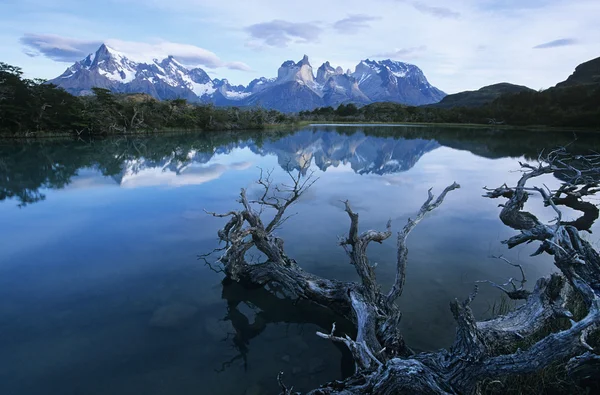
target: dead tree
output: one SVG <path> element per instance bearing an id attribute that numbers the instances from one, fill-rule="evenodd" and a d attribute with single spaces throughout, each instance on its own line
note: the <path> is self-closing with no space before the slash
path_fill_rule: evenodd
<path id="1" fill-rule="evenodd" d="M 292 175 L 289 185 L 273 186 L 270 174 L 262 175 L 258 182 L 262 189 L 261 196 L 251 201 L 243 188 L 240 194 L 241 210 L 211 215 L 230 218 L 218 235 L 223 244 L 218 262 L 227 279 L 248 286 L 276 287 L 291 298 L 306 300 L 329 309 L 347 319 L 356 326 L 356 337 L 336 332 L 335 324 L 329 333 L 316 333 L 320 337 L 346 345 L 355 360 L 355 373 L 347 379 L 325 384 L 310 394 L 480 394 L 484 381 L 501 381 L 510 376 L 533 373 L 559 362 L 573 373 L 598 368 L 600 357 L 586 339 L 600 324 L 600 257 L 588 242 L 582 239 L 574 224 L 562 222 L 562 214 L 558 207 L 562 195 L 574 196 L 577 201 L 595 191 L 595 166 L 580 165 L 595 163 L 595 156 L 573 158 L 563 150 L 557 150 L 540 159 L 538 166 L 522 163 L 523 175 L 514 188 L 505 185 L 487 192 L 487 198 L 507 198 L 500 215 L 502 222 L 521 232 L 505 242 L 511 248 L 523 243 L 538 242 L 540 246 L 537 252 L 550 254 L 561 273 L 537 280 L 533 292 L 524 292 L 523 285 L 513 288 L 526 303 L 512 312 L 492 320 L 477 322 L 469 306 L 477 294 L 477 284 L 466 300 L 453 300 L 449 305 L 457 324 L 456 337 L 452 347 L 434 352 L 414 353 L 404 341 L 399 329 L 402 314 L 395 302 L 402 294 L 408 261 L 407 236 L 428 212 L 437 208 L 449 192 L 460 187 L 454 182 L 435 199 L 431 191 L 415 217 L 409 220 L 397 237 L 396 279 L 390 290 L 386 291 L 378 284 L 375 271 L 367 256 L 367 248 L 371 242 L 380 243 L 392 236 L 390 221 L 384 231 L 369 230 L 359 233 L 359 216 L 347 201 L 343 203 L 350 220 L 349 233 L 339 241 L 360 277 L 359 284 L 322 278 L 306 272 L 285 252 L 284 242 L 273 233 L 286 220 L 285 213 L 315 181 L 313 176 Z M 530 193 L 540 193 L 546 205 L 556 210 L 556 222 L 545 224 L 523 209 Z M 561 172 L 570 176 L 558 191 L 526 186 L 528 181 L 540 175 Z M 566 305 L 576 297 L 583 301 L 587 314 L 577 322 Z M 569 328 L 541 336 L 558 320 L 571 320 Z M 246 256 L 253 247 L 266 256 L 262 263 L 249 263 Z M 285 385 L 280 374 L 279 379 L 283 393 L 293 393 Z M 266 221 L 264 209 L 272 209 L 274 214 Z"/>

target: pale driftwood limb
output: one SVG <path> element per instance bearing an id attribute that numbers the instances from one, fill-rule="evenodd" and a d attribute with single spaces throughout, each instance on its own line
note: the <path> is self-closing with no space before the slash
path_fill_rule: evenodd
<path id="1" fill-rule="evenodd" d="M 560 318 L 573 318 L 572 313 L 565 308 L 570 290 L 563 276 L 555 274 L 548 278 L 542 278 L 538 280 L 533 291 L 528 297 L 526 303 L 503 316 L 486 321 L 478 322 L 477 327 L 488 345 L 495 350 L 505 352 L 512 352 L 517 344 L 539 332 L 553 322 Z"/>
<path id="2" fill-rule="evenodd" d="M 316 333 L 318 337 L 345 344 L 351 352 L 355 361 L 357 370 L 368 370 L 375 364 L 382 367 L 382 363 L 375 357 L 365 342 L 353 341 L 347 334 L 343 337 L 336 336 L 334 335 L 336 327 L 334 322 L 330 334 L 326 334 L 318 331 Z"/>
<path id="3" fill-rule="evenodd" d="M 363 286 L 368 293 L 371 299 L 375 299 L 376 295 L 379 291 L 379 287 L 377 284 L 374 268 L 369 262 L 367 255 L 367 248 L 370 242 L 374 241 L 380 243 L 391 236 L 391 219 L 387 223 L 385 232 L 380 232 L 373 230 L 368 230 L 364 232 L 359 236 L 359 215 L 352 210 L 349 201 L 344 201 L 345 209 L 351 221 L 348 237 L 340 243 L 347 253 L 361 280 Z"/>
<path id="4" fill-rule="evenodd" d="M 283 371 L 280 371 L 277 376 L 277 380 L 282 392 L 281 393 L 281 394 L 286 395 L 293 395 L 293 387 L 291 387 L 288 389 L 286 385 L 283 382 Z"/>
<path id="5" fill-rule="evenodd" d="M 397 255 L 396 276 L 395 281 L 387 296 L 388 303 L 392 303 L 401 296 L 406 279 L 406 270 L 408 259 L 408 248 L 406 242 L 409 234 L 424 217 L 426 213 L 431 211 L 440 206 L 448 192 L 460 188 L 460 185 L 455 182 L 453 184 L 445 188 L 435 201 L 432 203 L 434 197 L 430 188 L 428 191 L 428 198 L 421 207 L 414 220 L 409 218 L 407 223 L 398 235 L 397 242 Z"/>

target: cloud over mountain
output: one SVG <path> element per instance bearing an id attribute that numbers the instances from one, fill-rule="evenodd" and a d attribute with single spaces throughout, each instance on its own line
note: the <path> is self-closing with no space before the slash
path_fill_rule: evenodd
<path id="1" fill-rule="evenodd" d="M 323 30 L 316 22 L 310 22 L 296 23 L 278 19 L 273 21 L 259 23 L 251 25 L 245 28 L 252 38 L 259 40 L 268 46 L 281 47 L 285 47 L 291 42 L 314 42 L 318 40 Z"/>
<path id="2" fill-rule="evenodd" d="M 44 56 L 56 61 L 63 62 L 72 62 L 77 61 L 95 51 L 102 43 L 101 41 L 91 40 L 82 40 L 70 38 L 49 34 L 26 34 L 20 38 L 20 42 L 25 48 L 25 53 L 32 57 Z"/>
<path id="3" fill-rule="evenodd" d="M 338 21 L 333 24 L 333 28 L 339 32 L 345 34 L 357 34 L 360 30 L 371 27 L 369 23 L 375 21 L 382 19 L 380 17 L 376 17 L 363 14 L 352 14 L 347 17 Z"/>
<path id="4" fill-rule="evenodd" d="M 372 56 L 379 58 L 404 59 L 402 58 L 412 58 L 416 57 L 420 53 L 424 52 L 428 48 L 424 45 L 419 46 L 397 49 L 393 51 L 380 53 Z"/>
<path id="5" fill-rule="evenodd" d="M 82 40 L 50 34 L 31 34 L 27 33 L 21 37 L 20 41 L 24 48 L 25 53 L 31 56 L 43 56 L 59 62 L 72 62 L 77 61 L 96 51 L 99 46 L 104 43 L 119 51 L 125 52 L 135 60 L 146 61 L 156 58 L 162 58 L 172 56 L 185 65 L 202 66 L 209 68 L 226 68 L 234 70 L 248 71 L 252 69 L 247 64 L 238 61 L 228 62 L 223 60 L 214 53 L 203 48 L 188 44 L 175 43 L 166 41 L 158 41 L 150 43 L 111 39 L 103 40 Z"/>

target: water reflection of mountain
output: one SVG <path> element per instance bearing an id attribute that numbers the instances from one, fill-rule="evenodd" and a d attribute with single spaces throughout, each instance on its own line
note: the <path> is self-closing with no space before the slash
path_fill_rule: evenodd
<path id="1" fill-rule="evenodd" d="M 408 140 L 400 138 L 367 136 L 361 132 L 347 135 L 322 131 L 315 132 L 307 131 L 302 131 L 291 136 L 287 136 L 275 141 L 266 143 L 261 147 L 250 147 L 253 151 L 262 155 L 277 155 L 280 166 L 284 169 L 299 169 L 304 168 L 306 163 L 313 162 L 320 170 L 325 171 L 331 166 L 348 165 L 357 173 L 362 174 L 385 174 L 399 172 L 408 170 L 414 166 L 422 155 L 440 146 L 436 141 L 417 139 Z"/>
<path id="2" fill-rule="evenodd" d="M 349 164 L 356 173 L 363 174 L 371 173 L 380 175 L 405 171 L 413 167 L 424 154 L 438 147 L 438 143 L 429 140 L 417 139 L 413 140 L 367 136 L 360 132 L 350 135 L 341 135 L 336 133 L 303 131 L 279 139 L 258 144 L 251 140 L 237 142 L 217 147 L 211 152 L 199 152 L 191 149 L 185 156 L 171 154 L 159 160 L 149 160 L 144 157 L 123 160 L 122 171 L 111 177 L 120 185 L 129 187 L 153 185 L 148 178 L 153 177 L 156 184 L 180 185 L 198 183 L 215 178 L 230 168 L 241 169 L 246 167 L 246 163 L 237 163 L 231 166 L 209 164 L 215 155 L 228 155 L 233 149 L 246 148 L 261 156 L 276 155 L 280 166 L 285 170 L 296 170 L 305 169 L 307 163 L 314 163 L 320 170 L 325 171 L 330 167 Z"/>
<path id="3" fill-rule="evenodd" d="M 336 127 L 314 126 L 295 133 L 226 133 L 157 135 L 85 141 L 66 140 L 6 141 L 0 142 L 0 201 L 14 197 L 21 206 L 45 199 L 44 189 L 61 189 L 70 184 L 79 187 L 90 187 L 93 177 L 125 187 L 160 185 L 176 186 L 202 183 L 220 177 L 224 172 L 247 168 L 248 163 L 221 164 L 215 155 L 227 155 L 235 149 L 246 149 L 258 155 L 276 155 L 282 168 L 298 169 L 310 161 L 324 171 L 344 164 L 359 174 L 387 174 L 410 170 L 424 154 L 440 146 L 445 146 L 468 151 L 486 157 L 519 156 L 536 157 L 541 149 L 564 145 L 576 152 L 599 148 L 598 139 L 592 135 L 582 135 L 573 143 L 573 134 L 539 133 L 512 131 L 499 132 L 495 130 L 422 127 Z"/>

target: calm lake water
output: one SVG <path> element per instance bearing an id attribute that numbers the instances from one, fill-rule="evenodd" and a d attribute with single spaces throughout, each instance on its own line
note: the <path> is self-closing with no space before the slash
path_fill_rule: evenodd
<path id="1" fill-rule="evenodd" d="M 286 382 L 297 390 L 306 390 L 350 373 L 353 365 L 344 349 L 314 335 L 316 330 L 328 331 L 336 318 L 324 311 L 274 298 L 265 292 L 222 284 L 222 275 L 209 270 L 196 256 L 216 248 L 216 232 L 225 221 L 207 216 L 203 210 L 226 212 L 237 207 L 236 199 L 241 186 L 256 194 L 259 168 L 272 169 L 275 180 L 285 180 L 285 169 L 298 169 L 307 162 L 320 179 L 290 211 L 295 214 L 280 231 L 289 254 L 306 270 L 327 277 L 350 281 L 357 278 L 336 238 L 347 232 L 349 222 L 340 201 L 348 199 L 360 214 L 362 229 L 383 228 L 390 217 L 396 232 L 418 210 L 431 187 L 436 194 L 455 180 L 463 187 L 449 194 L 444 204 L 419 225 L 409 238 L 409 265 L 405 293 L 399 302 L 404 312 L 402 326 L 408 344 L 419 351 L 449 346 L 454 336 L 454 324 L 448 305 L 453 298 L 465 298 L 477 280 L 503 281 L 518 274 L 511 267 L 488 256 L 501 254 L 525 266 L 531 288 L 537 278 L 555 270 L 547 256 L 529 257 L 535 245 L 509 250 L 499 242 L 515 234 L 498 220 L 500 201 L 481 198 L 484 186 L 494 187 L 518 180 L 518 161 L 537 157 L 539 150 L 574 141 L 573 133 L 544 133 L 404 127 L 312 126 L 299 132 L 260 134 L 245 133 L 180 134 L 84 141 L 0 141 L 0 395 L 140 394 L 155 395 L 219 394 L 252 395 L 277 393 L 276 374 L 284 370 Z M 369 252 L 383 286 L 390 286 L 395 263 L 394 239 L 371 247 Z M 487 318 L 501 294 L 485 284 L 473 305 L 477 318 Z M 600 146 L 598 137 L 582 135 L 568 147 L 579 152 Z M 533 197 L 534 212 L 547 220 L 554 214 Z M 542 180 L 550 186 L 559 182 L 550 175 Z"/>

